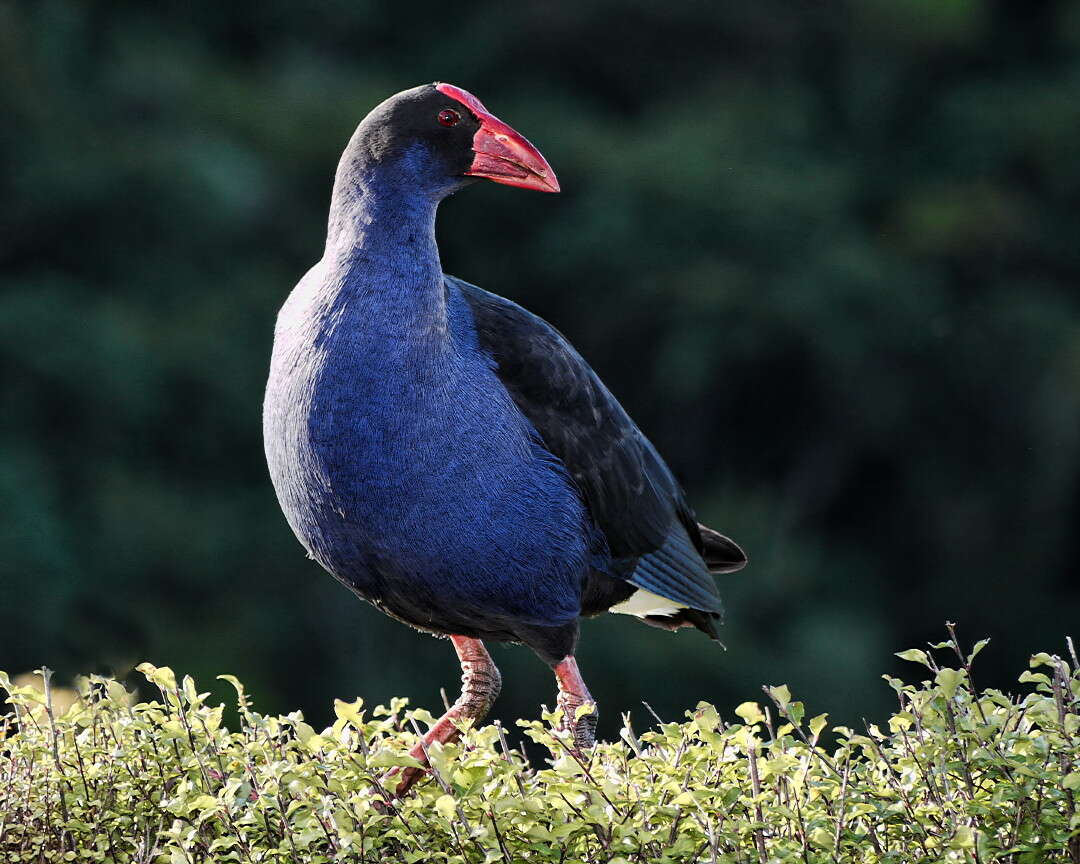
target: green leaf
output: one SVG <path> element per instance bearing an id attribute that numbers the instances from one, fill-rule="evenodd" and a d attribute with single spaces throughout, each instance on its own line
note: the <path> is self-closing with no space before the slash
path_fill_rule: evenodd
<path id="1" fill-rule="evenodd" d="M 149 681 L 163 690 L 171 693 L 176 690 L 177 686 L 175 676 L 172 669 L 166 666 L 162 667 L 157 667 L 152 664 L 147 662 L 142 662 L 136 667 Z"/>
<path id="2" fill-rule="evenodd" d="M 219 806 L 218 800 L 213 796 L 206 794 L 201 794 L 185 803 L 183 813 L 190 814 L 197 812 L 212 811 L 216 811 Z"/>
<path id="3" fill-rule="evenodd" d="M 576 708 L 574 714 L 575 721 L 580 720 L 582 717 L 594 714 L 596 710 L 595 704 L 591 702 L 586 702 Z"/>
<path id="4" fill-rule="evenodd" d="M 899 712 L 889 719 L 889 727 L 892 732 L 897 733 L 910 729 L 914 722 L 912 715 L 906 712 Z"/>
<path id="5" fill-rule="evenodd" d="M 908 649 L 895 654 L 898 658 L 909 661 L 919 663 L 929 668 L 930 666 L 929 660 L 925 652 L 920 649 Z"/>
<path id="6" fill-rule="evenodd" d="M 434 806 L 436 810 L 444 820 L 451 821 L 456 817 L 456 801 L 450 794 L 442 794 L 435 802 Z"/>
<path id="7" fill-rule="evenodd" d="M 360 711 L 363 705 L 363 701 L 360 697 L 353 702 L 349 703 L 339 699 L 335 699 L 333 705 L 335 716 L 339 719 L 346 721 L 358 729 L 362 727 L 363 721 Z"/>
<path id="8" fill-rule="evenodd" d="M 971 849 L 975 848 L 975 834 L 970 826 L 963 825 L 957 827 L 953 836 L 948 845 L 951 849 Z"/>
<path id="9" fill-rule="evenodd" d="M 693 714 L 693 724 L 701 733 L 711 733 L 716 732 L 720 725 L 720 718 L 717 709 L 713 706 L 703 702 L 699 703 Z"/>
<path id="10" fill-rule="evenodd" d="M 735 708 L 735 714 L 745 721 L 744 722 L 751 725 L 763 722 L 765 718 L 758 703 L 748 701 L 742 703 Z"/>
<path id="11" fill-rule="evenodd" d="M 243 685 L 236 676 L 229 674 L 220 674 L 216 676 L 217 680 L 223 680 L 230 684 L 234 689 L 240 702 L 246 702 L 245 689 Z"/>
<path id="12" fill-rule="evenodd" d="M 958 688 L 963 682 L 965 674 L 962 670 L 958 670 L 949 668 L 944 668 L 939 670 L 935 677 L 935 683 L 940 687 L 947 698 L 953 698 Z"/>
<path id="13" fill-rule="evenodd" d="M 1029 670 L 1024 670 L 1019 677 L 1018 681 L 1021 683 L 1032 683 L 1041 684 L 1049 687 L 1051 684 L 1050 678 L 1044 673 L 1036 673 Z"/>
<path id="14" fill-rule="evenodd" d="M 403 753 L 396 753 L 387 749 L 383 749 L 374 754 L 368 759 L 368 763 L 371 767 L 378 768 L 405 767 L 423 767 L 423 763 L 414 757 Z"/>
<path id="15" fill-rule="evenodd" d="M 975 658 L 991 641 L 988 637 L 977 641 L 974 646 L 972 651 L 968 656 L 967 661 L 969 666 Z"/>
<path id="16" fill-rule="evenodd" d="M 821 827 L 818 827 L 809 832 L 809 839 L 811 844 L 817 848 L 822 849 L 832 849 L 834 844 L 834 834 Z"/>

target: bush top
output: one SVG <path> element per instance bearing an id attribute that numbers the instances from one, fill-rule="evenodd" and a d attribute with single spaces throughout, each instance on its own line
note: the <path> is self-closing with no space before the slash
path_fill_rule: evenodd
<path id="1" fill-rule="evenodd" d="M 43 689 L 0 676 L 13 712 L 0 719 L 0 847 L 5 861 L 209 862 L 607 862 L 747 862 L 1016 862 L 1080 862 L 1080 822 L 1075 797 L 1080 786 L 1080 680 L 1073 662 L 1039 653 L 1019 679 L 1028 689 L 1021 697 L 972 687 L 972 663 L 985 642 L 966 655 L 953 638 L 938 645 L 899 653 L 925 670 L 919 685 L 885 677 L 898 697 L 898 709 L 886 722 L 855 729 L 828 726 L 826 714 L 810 717 L 784 686 L 768 687 L 761 703 L 746 702 L 727 713 L 702 702 L 684 720 L 637 734 L 626 717 L 619 741 L 600 744 L 582 759 L 553 728 L 557 714 L 519 723 L 525 735 L 550 749 L 546 765 L 531 765 L 498 725 L 468 730 L 461 744 L 432 748 L 433 776 L 405 800 L 391 802 L 381 776 L 392 767 L 416 764 L 406 753 L 434 717 L 399 700 L 367 710 L 361 700 L 334 703 L 334 725 L 317 731 L 297 712 L 274 717 L 255 712 L 240 681 L 222 675 L 236 690 L 240 722 L 234 731 L 222 724 L 224 705 L 210 705 L 189 676 L 178 681 L 169 667 L 140 666 L 161 699 L 136 703 L 119 682 L 95 676 L 82 680 L 66 707 L 43 670 Z M 950 652 L 952 666 L 935 660 L 937 650 Z"/>

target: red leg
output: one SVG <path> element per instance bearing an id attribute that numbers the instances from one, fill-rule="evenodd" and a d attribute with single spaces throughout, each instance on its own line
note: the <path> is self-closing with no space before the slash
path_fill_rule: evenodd
<path id="1" fill-rule="evenodd" d="M 568 655 L 554 667 L 559 689 L 557 703 L 563 712 L 562 728 L 571 731 L 575 747 L 579 750 L 591 747 L 595 742 L 595 730 L 597 719 L 597 707 L 588 690 L 578 668 L 577 662 L 573 655 Z M 576 710 L 583 705 L 592 706 L 592 713 L 576 718 Z"/>
<path id="2" fill-rule="evenodd" d="M 477 639 L 451 634 L 451 639 L 462 667 L 462 691 L 457 700 L 410 752 L 412 756 L 427 765 L 425 750 L 436 742 L 443 744 L 457 740 L 461 734 L 454 721 L 470 719 L 477 723 L 487 714 L 501 688 L 501 676 L 482 642 Z M 395 791 L 397 797 L 404 797 L 424 772 L 424 768 L 406 768 L 400 771 L 401 779 Z M 399 773 L 393 770 L 388 776 Z"/>

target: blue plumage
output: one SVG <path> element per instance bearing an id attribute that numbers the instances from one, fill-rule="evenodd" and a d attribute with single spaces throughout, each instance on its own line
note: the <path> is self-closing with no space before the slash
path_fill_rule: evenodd
<path id="1" fill-rule="evenodd" d="M 579 616 L 581 582 L 599 539 L 562 464 L 548 452 L 498 380 L 491 359 L 480 351 L 471 312 L 460 293 L 444 284 L 433 230 L 437 197 L 415 178 L 425 168 L 421 153 L 406 157 L 411 170 L 366 174 L 361 198 L 334 201 L 335 216 L 364 230 L 342 231 L 286 302 L 279 319 L 265 408 L 267 457 L 283 508 L 296 534 L 315 559 L 361 595 L 397 614 L 416 606 L 430 613 L 429 624 L 442 617 L 498 628 L 506 620 L 556 627 Z"/>

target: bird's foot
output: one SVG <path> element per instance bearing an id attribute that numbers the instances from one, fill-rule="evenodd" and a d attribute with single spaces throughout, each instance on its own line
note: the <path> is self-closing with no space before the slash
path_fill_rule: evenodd
<path id="1" fill-rule="evenodd" d="M 393 768 L 382 776 L 383 787 L 398 779 L 393 795 L 397 799 L 404 797 L 419 780 L 433 770 L 429 767 L 428 750 L 434 743 L 447 744 L 459 740 L 461 736 L 459 721 L 470 720 L 477 724 L 486 714 L 498 693 L 501 685 L 501 675 L 480 640 L 454 635 L 450 637 L 463 669 L 462 692 L 458 699 L 412 749 L 409 755 L 420 762 L 420 766 L 401 766 Z"/>

